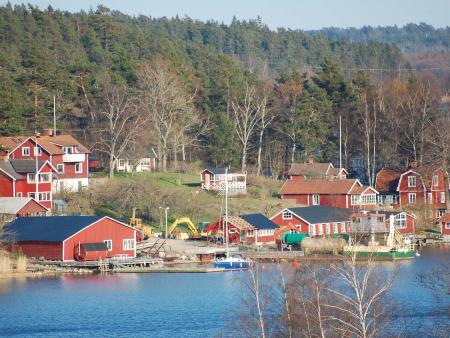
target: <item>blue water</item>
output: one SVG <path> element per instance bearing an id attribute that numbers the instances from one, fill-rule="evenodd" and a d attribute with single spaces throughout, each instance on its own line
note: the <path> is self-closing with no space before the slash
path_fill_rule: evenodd
<path id="1" fill-rule="evenodd" d="M 140 337 L 189 337 L 240 336 L 234 329 L 232 307 L 241 307 L 241 285 L 238 281 L 240 275 L 247 272 L 229 272 L 225 273 L 195 274 L 119 274 L 107 276 L 65 276 L 57 278 L 0 280 L 0 336 L 67 337 L 90 336 L 101 337 L 125 336 Z M 402 310 L 397 321 L 407 323 L 410 329 L 418 328 L 423 321 L 430 323 L 448 318 L 448 298 L 437 297 L 431 292 L 420 287 L 416 282 L 416 276 L 419 271 L 430 271 L 441 260 L 450 258 L 448 251 L 438 250 L 424 254 L 413 261 L 400 263 L 401 273 L 394 289 L 394 297 L 401 306 Z M 395 263 L 385 262 L 386 269 L 393 269 Z"/>

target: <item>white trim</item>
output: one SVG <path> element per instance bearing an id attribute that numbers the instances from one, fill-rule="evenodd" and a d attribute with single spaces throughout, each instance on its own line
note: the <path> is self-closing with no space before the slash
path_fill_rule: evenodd
<path id="1" fill-rule="evenodd" d="M 133 250 L 134 251 L 136 247 L 136 242 L 134 238 L 123 238 L 122 241 L 122 250 L 125 251 L 129 251 Z M 126 241 L 132 241 L 133 245 L 133 248 L 125 248 L 125 245 Z"/>
<path id="2" fill-rule="evenodd" d="M 65 172 L 65 167 L 64 163 L 58 163 L 56 167 L 58 175 L 59 174 L 64 174 Z M 59 172 L 58 167 L 61 166 L 62 166 L 62 172 Z"/>
<path id="3" fill-rule="evenodd" d="M 106 250 L 109 252 L 113 251 L 113 240 L 111 239 L 106 239 L 102 241 L 104 242 L 103 243 L 107 244 L 107 248 L 108 246 L 109 245 L 105 242 L 110 242 L 111 244 L 111 249 Z"/>
<path id="4" fill-rule="evenodd" d="M 75 162 L 75 173 L 79 174 L 82 173 L 83 173 L 83 162 Z M 81 163 L 81 169 L 79 172 L 77 169 L 77 165 L 80 165 Z"/>
<path id="5" fill-rule="evenodd" d="M 27 157 L 31 156 L 30 149 L 30 147 L 23 147 L 21 148 L 22 152 L 22 156 L 27 156 Z M 28 154 L 27 153 L 26 155 L 24 150 L 27 150 Z"/>
<path id="6" fill-rule="evenodd" d="M 4 170 L 1 168 L 0 167 L 0 171 L 1 171 L 9 177 L 13 179 L 13 181 L 16 181 L 16 178 L 15 178 L 8 173 Z"/>
<path id="7" fill-rule="evenodd" d="M 417 175 L 417 177 L 419 177 L 422 183 L 422 188 L 425 192 L 426 190 L 426 189 L 422 176 L 418 173 L 412 169 L 409 170 L 405 172 L 400 175 L 399 182 L 398 182 L 396 191 L 399 192 L 400 192 L 400 185 L 402 181 L 404 175 L 406 175 L 410 173 L 413 173 Z M 418 188 L 417 184 L 416 182 L 416 187 Z"/>
<path id="8" fill-rule="evenodd" d="M 358 183 L 361 188 L 363 186 L 361 182 L 360 183 L 359 179 L 355 179 L 355 181 L 347 192 L 346 194 L 348 195 L 352 191 L 355 184 Z"/>

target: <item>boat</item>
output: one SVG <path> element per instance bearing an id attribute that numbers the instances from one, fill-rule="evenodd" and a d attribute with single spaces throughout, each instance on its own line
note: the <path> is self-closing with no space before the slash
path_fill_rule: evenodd
<path id="1" fill-rule="evenodd" d="M 213 262 L 215 268 L 219 269 L 223 269 L 228 271 L 239 270 L 248 270 L 251 266 L 250 261 L 238 254 L 230 255 L 229 248 L 228 217 L 228 167 L 225 170 L 225 226 L 223 240 L 225 243 L 226 250 L 225 253 L 225 257 L 221 258 L 216 258 Z"/>

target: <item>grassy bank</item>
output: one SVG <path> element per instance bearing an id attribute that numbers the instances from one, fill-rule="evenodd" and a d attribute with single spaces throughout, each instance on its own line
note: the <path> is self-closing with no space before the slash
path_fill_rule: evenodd
<path id="1" fill-rule="evenodd" d="M 211 222 L 219 217 L 224 208 L 224 197 L 201 189 L 199 175 L 186 173 L 157 173 L 149 173 L 119 174 L 112 180 L 102 177 L 93 178 L 90 189 L 81 194 L 70 194 L 63 196 L 69 203 L 69 213 L 75 213 L 109 215 L 127 222 L 131 215 L 133 207 L 137 207 L 137 216 L 143 218 L 145 223 L 159 228 L 164 222 L 164 210 L 159 208 L 169 207 L 169 223 L 181 216 L 188 216 L 194 223 L 205 222 Z M 293 206 L 291 202 L 280 200 L 278 194 L 281 187 L 281 182 L 270 179 L 251 176 L 248 180 L 247 194 L 229 198 L 229 215 L 235 215 L 258 212 L 270 216 L 287 206 Z"/>

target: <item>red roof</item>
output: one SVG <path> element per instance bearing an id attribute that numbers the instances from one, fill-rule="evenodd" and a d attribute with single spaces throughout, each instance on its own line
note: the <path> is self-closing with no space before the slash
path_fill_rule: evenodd
<path id="1" fill-rule="evenodd" d="M 398 184 L 399 179 L 402 173 L 405 172 L 405 169 L 397 168 L 382 168 L 378 173 L 376 177 L 376 181 L 375 186 L 376 190 L 380 192 L 395 192 Z"/>
<path id="2" fill-rule="evenodd" d="M 318 194 L 348 194 L 354 184 L 361 186 L 361 183 L 356 179 L 343 179 L 339 180 L 315 180 L 299 181 L 289 180 L 285 182 L 281 189 L 281 194 L 286 195 Z"/>
<path id="3" fill-rule="evenodd" d="M 446 213 L 440 218 L 439 222 L 450 222 L 450 213 Z"/>
<path id="4" fill-rule="evenodd" d="M 290 169 L 288 173 L 289 175 L 300 176 L 318 177 L 326 177 L 328 170 L 332 165 L 331 163 L 292 163 Z"/>

